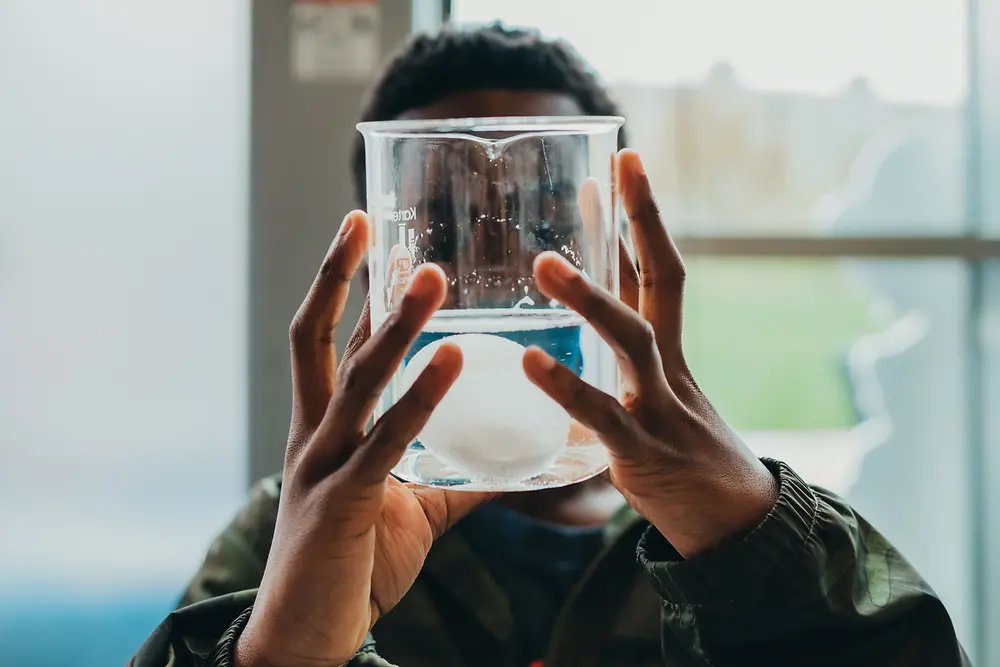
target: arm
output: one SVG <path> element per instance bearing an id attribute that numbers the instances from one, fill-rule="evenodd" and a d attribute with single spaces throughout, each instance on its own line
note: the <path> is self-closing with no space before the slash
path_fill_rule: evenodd
<path id="1" fill-rule="evenodd" d="M 639 545 L 639 556 L 663 600 L 663 644 L 666 664 L 727 666 L 732 665 L 849 665 L 856 667 L 960 667 L 969 665 L 943 604 L 907 561 L 844 501 L 827 492 L 809 487 L 784 464 L 768 463 L 779 481 L 779 499 L 767 518 L 745 539 L 703 552 L 686 563 L 657 531 L 651 528 Z"/>
<path id="2" fill-rule="evenodd" d="M 842 500 L 826 492 L 810 488 L 784 464 L 767 463 L 780 482 L 778 501 L 764 522 L 743 540 L 701 553 L 685 562 L 657 531 L 651 527 L 639 545 L 639 558 L 663 600 L 663 645 L 665 665 L 735 665 L 850 665 L 854 667 L 968 667 L 945 607 L 902 556 Z M 256 591 L 249 590 L 204 601 L 171 614 L 144 644 L 129 667 L 235 667 L 232 650 L 250 615 Z M 348 667 L 393 667 L 379 657 L 370 636 Z"/>
<path id="3" fill-rule="evenodd" d="M 803 666 L 956 667 L 967 664 L 943 605 L 903 558 L 844 502 L 827 492 L 810 489 L 785 466 L 759 461 L 719 415 L 699 387 L 684 357 L 682 332 L 685 273 L 683 262 L 660 216 L 642 162 L 634 151 L 622 150 L 618 159 L 619 192 L 630 223 L 641 281 L 637 311 L 628 309 L 555 253 L 542 253 L 534 267 L 541 292 L 581 314 L 619 354 L 622 397 L 603 394 L 540 350 L 528 350 L 523 361 L 528 376 L 584 426 L 596 432 L 611 452 L 610 478 L 628 501 L 653 527 L 638 550 L 663 599 L 663 644 L 668 662 L 691 667 Z"/>
<path id="4" fill-rule="evenodd" d="M 400 305 L 374 335 L 369 337 L 370 322 L 363 316 L 348 347 L 342 372 L 335 370 L 333 333 L 347 298 L 349 279 L 361 263 L 370 238 L 369 223 L 362 211 L 347 215 L 291 328 L 293 413 L 281 487 L 264 485 L 214 545 L 183 601 L 203 600 L 173 612 L 153 633 L 130 663 L 134 667 L 273 667 L 309 664 L 390 667 L 373 653 L 370 630 L 381 614 L 393 607 L 411 586 L 435 538 L 490 495 L 408 487 L 388 474 L 460 372 L 461 352 L 453 346 L 442 346 L 409 390 L 368 432 L 365 427 L 375 402 L 415 338 L 444 299 L 446 284 L 442 270 L 430 265 L 414 272 Z"/>
<path id="5" fill-rule="evenodd" d="M 237 667 L 234 652 L 236 642 L 248 622 L 257 593 L 256 589 L 223 595 L 199 602 L 177 610 L 171 614 L 156 628 L 129 663 L 127 667 Z M 377 655 L 373 639 L 370 634 L 355 657 L 346 667 L 394 667 Z"/>

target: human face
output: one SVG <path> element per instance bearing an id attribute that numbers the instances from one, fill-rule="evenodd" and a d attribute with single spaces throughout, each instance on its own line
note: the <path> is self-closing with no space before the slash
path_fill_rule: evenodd
<path id="1" fill-rule="evenodd" d="M 488 158 L 485 147 L 469 141 L 440 142 L 431 161 L 425 153 L 400 157 L 403 170 L 421 171 L 421 177 L 412 182 L 417 191 L 402 196 L 417 205 L 415 260 L 419 263 L 432 261 L 444 270 L 451 286 L 444 307 L 499 307 L 512 304 L 510 295 L 540 297 L 531 285 L 522 285 L 519 277 L 531 274 L 530 266 L 539 251 L 561 245 L 573 248 L 577 214 L 576 193 L 567 161 L 558 159 L 558 147 L 548 142 L 547 161 L 543 166 L 536 140 L 526 139 L 508 147 L 499 158 Z M 562 94 L 533 91 L 486 90 L 453 94 L 426 106 L 410 110 L 397 117 L 403 120 L 423 120 L 472 117 L 551 116 L 582 115 L 582 110 L 574 100 Z M 455 215 L 471 215 L 471 224 L 458 225 Z M 514 180 L 519 184 L 512 193 L 510 183 Z"/>

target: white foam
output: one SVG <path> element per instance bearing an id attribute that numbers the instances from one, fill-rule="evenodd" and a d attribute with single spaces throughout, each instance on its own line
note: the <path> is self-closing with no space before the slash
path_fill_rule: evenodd
<path id="1" fill-rule="evenodd" d="M 476 333 L 448 336 L 424 347 L 411 360 L 404 371 L 402 383 L 404 390 L 410 387 L 442 343 L 447 342 L 457 345 L 463 353 L 463 367 L 459 377 L 431 416 L 418 437 L 424 447 L 460 473 L 474 480 L 523 480 L 545 472 L 565 449 L 571 419 L 563 409 L 527 379 L 522 368 L 523 346 L 500 336 Z"/>

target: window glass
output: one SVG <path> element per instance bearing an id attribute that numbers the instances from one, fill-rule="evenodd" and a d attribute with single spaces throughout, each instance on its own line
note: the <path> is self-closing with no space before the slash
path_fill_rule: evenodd
<path id="1" fill-rule="evenodd" d="M 245 3 L 180 1 L 167 3 L 3 3 L 0 21 L 0 147 L 0 429 L 0 664 L 21 667 L 102 667 L 124 663 L 171 609 L 214 534 L 224 525 L 246 493 L 246 202 L 248 88 L 247 19 Z"/>

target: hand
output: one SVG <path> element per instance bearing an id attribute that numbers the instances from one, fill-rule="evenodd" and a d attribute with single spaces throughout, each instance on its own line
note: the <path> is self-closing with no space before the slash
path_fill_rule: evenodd
<path id="1" fill-rule="evenodd" d="M 387 475 L 461 371 L 461 353 L 454 345 L 442 345 L 410 390 L 365 434 L 364 429 L 377 399 L 420 330 L 445 298 L 445 281 L 440 269 L 429 265 L 415 271 L 400 306 L 369 340 L 368 304 L 337 372 L 333 340 L 347 297 L 350 279 L 361 263 L 368 245 L 369 227 L 364 212 L 349 213 L 291 327 L 293 414 L 284 467 L 284 477 L 275 533 L 262 582 L 251 617 L 236 646 L 236 662 L 240 667 L 331 666 L 350 661 L 376 620 L 398 602 L 413 583 L 435 538 L 490 495 L 411 487 Z"/>
<path id="2" fill-rule="evenodd" d="M 538 348 L 531 348 L 524 356 L 524 368 L 530 379 L 568 411 L 571 416 L 599 435 L 611 453 L 610 478 L 631 505 L 660 531 L 685 559 L 754 528 L 764 519 L 776 500 L 777 490 L 773 476 L 721 419 L 693 379 L 682 352 L 682 302 L 684 267 L 679 254 L 662 223 L 642 164 L 637 153 L 625 149 L 619 155 L 619 185 L 637 255 L 640 286 L 636 311 L 590 282 L 558 253 L 542 253 L 534 264 L 540 290 L 581 314 L 617 353 L 623 382 L 621 401 L 587 384 Z M 635 272 L 629 259 L 624 259 L 623 276 Z M 622 294 L 626 304 L 635 298 Z"/>

